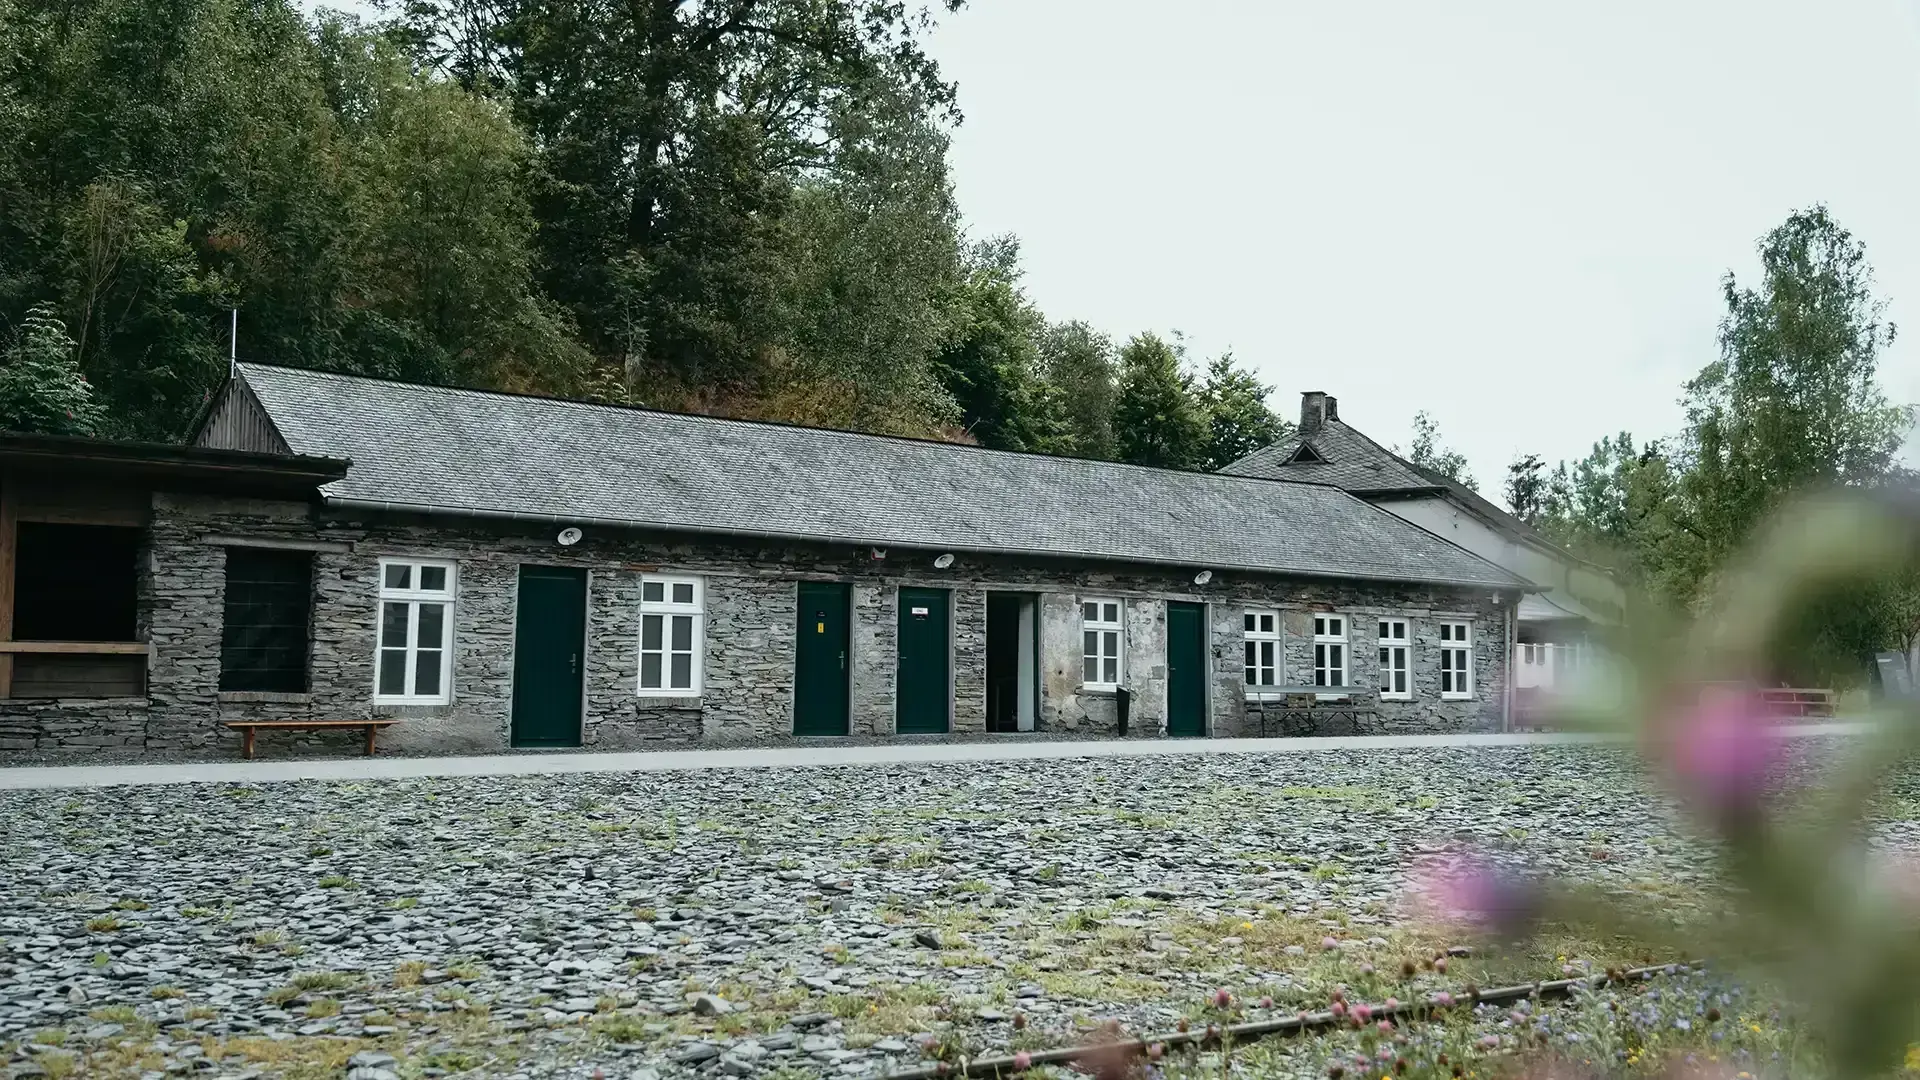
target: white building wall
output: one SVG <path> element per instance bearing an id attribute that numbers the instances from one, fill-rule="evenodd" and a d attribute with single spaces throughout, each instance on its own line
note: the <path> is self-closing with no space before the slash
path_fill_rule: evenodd
<path id="1" fill-rule="evenodd" d="M 1588 608 L 1623 610 L 1625 598 L 1619 586 L 1604 574 L 1581 563 L 1557 558 L 1529 544 L 1516 541 L 1442 496 L 1424 498 L 1383 500 L 1374 504 L 1551 591 L 1548 596 L 1571 596 Z"/>

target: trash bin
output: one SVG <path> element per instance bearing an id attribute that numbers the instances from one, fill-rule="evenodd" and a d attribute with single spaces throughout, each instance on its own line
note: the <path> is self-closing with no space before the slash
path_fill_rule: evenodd
<path id="1" fill-rule="evenodd" d="M 1125 738 L 1128 733 L 1128 729 L 1131 693 L 1126 687 L 1116 689 L 1117 725 L 1118 736 Z"/>

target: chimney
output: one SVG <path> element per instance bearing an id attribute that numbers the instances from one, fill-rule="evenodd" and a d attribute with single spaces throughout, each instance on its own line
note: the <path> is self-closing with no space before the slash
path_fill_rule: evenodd
<path id="1" fill-rule="evenodd" d="M 1318 432 L 1324 425 L 1325 421 L 1338 419 L 1337 410 L 1337 399 L 1321 391 L 1310 391 L 1302 393 L 1301 417 L 1298 430 L 1301 437 L 1308 437 Z"/>

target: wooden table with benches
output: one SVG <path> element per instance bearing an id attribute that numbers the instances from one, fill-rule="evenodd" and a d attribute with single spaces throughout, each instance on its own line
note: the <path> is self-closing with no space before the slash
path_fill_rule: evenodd
<path id="1" fill-rule="evenodd" d="M 1260 736 L 1309 736 L 1319 734 L 1369 734 L 1375 726 L 1377 712 L 1366 689 L 1346 686 L 1276 686 L 1260 688 L 1260 696 L 1246 701 L 1247 712 L 1258 717 Z M 1337 732 L 1324 732 L 1323 727 L 1344 725 L 1348 730 Z"/>
<path id="2" fill-rule="evenodd" d="M 228 721 L 225 726 L 243 733 L 243 754 L 246 759 L 254 759 L 255 733 L 261 729 L 320 730 L 361 728 L 365 732 L 364 756 L 374 756 L 377 732 L 399 722 L 398 718 L 377 718 L 346 720 L 250 720 Z"/>

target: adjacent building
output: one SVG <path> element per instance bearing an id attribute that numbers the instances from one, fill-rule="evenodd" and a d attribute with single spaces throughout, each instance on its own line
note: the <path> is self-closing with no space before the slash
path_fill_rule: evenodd
<path id="1" fill-rule="evenodd" d="M 1292 437 L 1251 454 L 1223 470 L 1234 475 L 1330 484 L 1476 554 L 1536 586 L 1518 604 L 1512 661 L 1515 687 L 1523 691 L 1550 689 L 1599 657 L 1597 638 L 1624 619 L 1625 595 L 1608 569 L 1577 557 L 1463 484 L 1402 459 L 1339 418 L 1337 399 L 1319 390 L 1303 394 L 1300 422 Z"/>
<path id="2" fill-rule="evenodd" d="M 446 751 L 960 733 L 1088 732 L 1157 737 L 1241 735 L 1254 709 L 1291 687 L 1358 704 L 1385 731 L 1492 730 L 1506 722 L 1513 621 L 1535 586 L 1496 562 L 1333 484 L 1187 472 L 240 364 L 188 448 L 0 436 L 0 635 L 0 749 L 216 749 L 238 744 L 229 721 L 400 716 L 383 747 Z"/>

